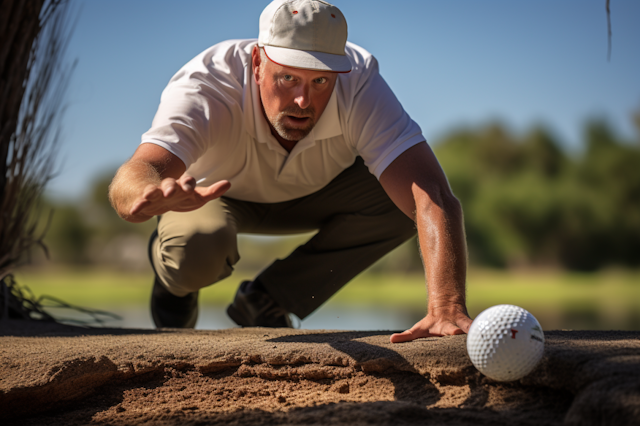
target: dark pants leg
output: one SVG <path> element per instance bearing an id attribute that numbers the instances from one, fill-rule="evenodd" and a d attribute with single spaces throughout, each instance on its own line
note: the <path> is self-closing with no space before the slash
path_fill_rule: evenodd
<path id="1" fill-rule="evenodd" d="M 305 244 L 299 247 L 285 259 L 277 260 L 257 276 L 278 305 L 304 319 L 353 278 L 403 242 L 414 236 L 416 232 L 414 223 L 395 206 L 374 176 L 370 174 L 360 157 L 355 164 L 332 181 L 328 186 L 313 194 L 293 201 L 271 205 L 271 211 L 259 228 L 269 228 L 273 230 L 289 226 L 301 228 L 309 227 L 319 229 L 318 233 Z"/>

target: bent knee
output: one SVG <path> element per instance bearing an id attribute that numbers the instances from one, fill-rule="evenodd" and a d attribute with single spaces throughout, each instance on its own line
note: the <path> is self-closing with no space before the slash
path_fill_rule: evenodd
<path id="1" fill-rule="evenodd" d="M 159 269 L 164 271 L 163 281 L 173 290 L 180 293 L 193 292 L 210 285 L 227 277 L 232 273 L 233 267 L 239 260 L 236 236 L 235 232 L 225 228 L 221 228 L 211 233 L 194 233 L 188 236 L 170 238 L 159 242 L 159 260 L 162 265 Z"/>

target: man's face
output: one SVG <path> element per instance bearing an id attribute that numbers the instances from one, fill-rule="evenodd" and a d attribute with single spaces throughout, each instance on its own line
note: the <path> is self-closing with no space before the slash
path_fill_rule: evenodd
<path id="1" fill-rule="evenodd" d="M 274 135 L 284 145 L 291 145 L 286 142 L 296 142 L 307 136 L 319 119 L 326 107 L 330 98 L 337 79 L 337 73 L 331 72 L 299 69 L 279 65 L 265 58 L 260 58 L 259 50 L 256 46 L 253 52 L 253 67 L 254 77 L 258 83 L 264 112 Z"/>

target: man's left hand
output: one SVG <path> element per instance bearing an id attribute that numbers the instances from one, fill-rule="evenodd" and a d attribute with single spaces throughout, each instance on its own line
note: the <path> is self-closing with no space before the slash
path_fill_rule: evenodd
<path id="1" fill-rule="evenodd" d="M 390 338 L 391 343 L 398 343 L 410 341 L 420 338 L 433 337 L 439 337 L 447 335 L 454 335 L 468 333 L 472 321 L 468 315 L 464 305 L 456 305 L 444 306 L 430 309 L 426 317 L 421 320 L 408 330 L 401 333 L 395 333 Z"/>

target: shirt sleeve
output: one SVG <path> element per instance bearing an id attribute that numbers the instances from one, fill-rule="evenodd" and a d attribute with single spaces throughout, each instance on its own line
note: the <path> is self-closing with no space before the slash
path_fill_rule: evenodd
<path id="1" fill-rule="evenodd" d="M 234 114 L 242 114 L 242 87 L 230 65 L 218 60 L 210 53 L 203 53 L 182 68 L 171 80 L 162 94 L 159 106 L 150 129 L 142 135 L 141 143 L 153 143 L 163 147 L 183 161 L 187 169 L 201 157 L 208 150 L 223 140 L 228 140 L 234 136 L 234 123 L 238 121 L 233 119 Z"/>
<path id="2" fill-rule="evenodd" d="M 352 103 L 349 108 L 347 132 L 348 139 L 358 153 L 364 160 L 371 173 L 379 178 L 388 165 L 407 149 L 425 140 L 420 128 L 408 115 L 390 88 L 379 73 L 377 60 L 373 56 L 369 56 L 360 63 L 356 59 L 356 71 L 360 74 L 350 82 L 348 90 L 352 92 Z"/>

